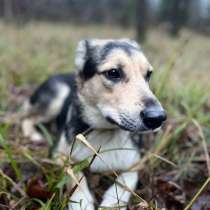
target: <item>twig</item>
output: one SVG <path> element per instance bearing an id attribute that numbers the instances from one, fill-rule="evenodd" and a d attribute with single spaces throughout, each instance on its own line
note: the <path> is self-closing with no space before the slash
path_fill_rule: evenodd
<path id="1" fill-rule="evenodd" d="M 115 189 L 117 197 L 117 202 L 118 210 L 120 210 L 120 202 L 119 198 L 118 193 L 116 182 L 114 182 Z"/>
<path id="2" fill-rule="evenodd" d="M 5 208 L 9 209 L 11 208 L 3 204 L 0 204 L 0 210 L 2 206 L 2 208 Z"/>
<path id="3" fill-rule="evenodd" d="M 15 203 L 11 208 L 10 210 L 13 210 L 17 208 L 18 205 L 19 207 L 20 203 L 22 203 L 25 199 L 25 197 L 23 197 Z"/>
<path id="4" fill-rule="evenodd" d="M 27 116 L 26 113 L 20 112 L 18 113 L 8 113 L 4 115 L 0 115 L 0 123 L 13 124 L 17 124 L 23 119 Z"/>
<path id="5" fill-rule="evenodd" d="M 151 155 L 163 161 L 176 168 L 177 168 L 177 165 L 171 161 L 157 154 L 151 153 L 150 152 Z"/>
<path id="6" fill-rule="evenodd" d="M 27 195 L 14 181 L 8 176 L 0 169 L 0 175 L 11 183 L 16 190 L 24 197 L 27 197 Z"/>
<path id="7" fill-rule="evenodd" d="M 116 177 L 118 177 L 118 173 L 117 175 L 116 171 L 112 170 L 110 166 L 108 166 L 108 165 L 103 159 L 93 146 L 86 140 L 85 136 L 81 135 L 83 134 L 79 134 L 76 136 L 76 140 L 80 141 L 81 142 L 91 150 L 93 151 L 95 155 L 97 155 L 98 158 L 106 165 L 107 165 L 108 169 L 109 167 L 110 169 Z"/>
<path id="8" fill-rule="evenodd" d="M 145 164 L 151 157 L 152 156 L 161 157 L 157 154 L 160 154 L 160 152 L 168 143 L 168 142 L 170 135 L 169 135 L 172 128 L 173 127 L 169 126 L 168 127 L 165 132 L 162 138 L 161 142 L 158 146 L 158 147 L 154 149 L 150 149 L 150 150 L 141 160 L 134 164 L 128 169 L 132 171 L 142 170 L 142 169 L 145 165 Z M 167 162 L 169 162 L 168 160 Z"/>
<path id="9" fill-rule="evenodd" d="M 210 178 L 210 158 L 208 152 L 208 148 L 207 146 L 205 137 L 202 129 L 200 125 L 197 120 L 193 119 L 193 122 L 198 129 L 200 137 L 201 137 L 202 141 L 202 143 L 205 155 L 206 161 L 208 171 L 208 175 Z"/>
<path id="10" fill-rule="evenodd" d="M 208 184 L 210 181 L 210 177 L 208 177 L 208 178 L 197 193 L 195 195 L 190 202 L 184 209 L 185 210 L 189 210 L 193 204 L 197 199 L 202 192 Z"/>

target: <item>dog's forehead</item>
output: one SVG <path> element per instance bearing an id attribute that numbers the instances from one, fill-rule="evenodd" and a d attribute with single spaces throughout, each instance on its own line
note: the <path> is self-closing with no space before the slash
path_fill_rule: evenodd
<path id="1" fill-rule="evenodd" d="M 120 50 L 124 51 L 127 55 L 131 55 L 133 51 L 141 51 L 140 46 L 135 41 L 127 39 L 93 39 L 90 41 L 90 45 L 100 54 L 100 59 L 102 60 L 106 58 L 106 56 L 110 54 L 113 50 Z"/>
<path id="2" fill-rule="evenodd" d="M 106 44 L 105 44 L 101 50 L 101 58 L 102 60 L 106 59 L 106 57 L 114 51 L 123 51 L 127 56 L 131 56 L 133 51 L 138 51 L 140 50 L 130 44 L 125 42 L 110 42 Z"/>
<path id="3" fill-rule="evenodd" d="M 122 66 L 129 66 L 132 64 L 141 69 L 152 69 L 152 67 L 149 62 L 148 60 L 142 51 L 138 46 L 133 45 L 128 42 L 120 41 L 116 42 L 111 41 L 106 43 L 105 43 L 101 49 L 100 58 L 100 64 L 105 65 L 111 66 L 115 67 L 119 65 Z"/>
<path id="4" fill-rule="evenodd" d="M 103 46 L 110 43 L 127 43 L 136 47 L 136 48 L 140 48 L 140 45 L 135 41 L 131 39 L 126 38 L 116 39 L 103 39 L 91 38 L 93 39 L 88 39 L 88 43 L 89 41 L 90 45 L 95 46 L 93 45 L 98 46 Z"/>

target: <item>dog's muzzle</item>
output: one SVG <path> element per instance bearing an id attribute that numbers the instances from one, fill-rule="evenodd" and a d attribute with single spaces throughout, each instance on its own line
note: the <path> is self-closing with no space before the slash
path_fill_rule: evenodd
<path id="1" fill-rule="evenodd" d="M 154 130 L 160 127 L 165 120 L 166 122 L 167 116 L 165 110 L 158 106 L 154 106 L 154 107 L 147 108 L 143 110 L 140 114 L 140 115 L 145 126 L 149 129 Z"/>

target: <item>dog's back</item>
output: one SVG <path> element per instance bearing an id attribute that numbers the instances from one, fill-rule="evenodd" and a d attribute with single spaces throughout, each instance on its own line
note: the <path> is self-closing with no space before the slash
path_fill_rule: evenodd
<path id="1" fill-rule="evenodd" d="M 73 74 L 57 74 L 59 75 L 54 75 L 50 77 L 37 88 L 29 99 L 25 103 L 23 107 L 23 111 L 27 117 L 24 121 L 23 119 L 22 127 L 24 135 L 31 138 L 31 140 L 38 141 L 42 141 L 42 136 L 35 129 L 35 125 L 38 123 L 47 123 L 53 121 L 55 123 L 58 133 L 62 131 L 66 123 L 67 118 L 68 114 L 68 109 L 74 99 L 76 86 L 75 83 L 75 78 Z"/>

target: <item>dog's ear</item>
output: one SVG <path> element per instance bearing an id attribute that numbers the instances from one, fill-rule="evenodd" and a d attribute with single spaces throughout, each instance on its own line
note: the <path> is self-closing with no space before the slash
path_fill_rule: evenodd
<path id="1" fill-rule="evenodd" d="M 86 40 L 81 40 L 78 44 L 76 52 L 75 63 L 77 73 L 83 80 L 87 80 L 91 78 L 96 72 L 96 63 L 93 58 L 94 58 L 94 48 L 95 47 L 91 46 L 91 40 L 90 40 L 84 39 Z"/>

